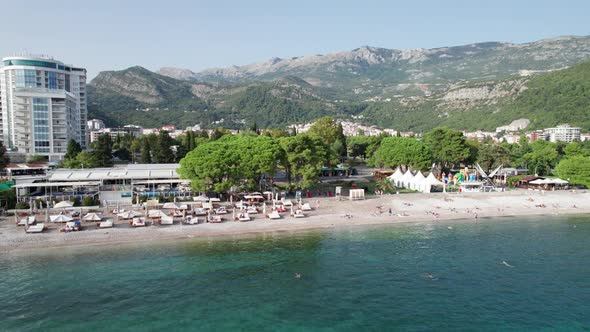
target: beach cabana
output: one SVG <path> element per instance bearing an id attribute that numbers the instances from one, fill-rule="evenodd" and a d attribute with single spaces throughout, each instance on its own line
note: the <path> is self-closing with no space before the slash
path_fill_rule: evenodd
<path id="1" fill-rule="evenodd" d="M 101 221 L 102 219 L 102 217 L 95 213 L 89 213 L 82 217 L 83 222 L 84 221 Z"/>

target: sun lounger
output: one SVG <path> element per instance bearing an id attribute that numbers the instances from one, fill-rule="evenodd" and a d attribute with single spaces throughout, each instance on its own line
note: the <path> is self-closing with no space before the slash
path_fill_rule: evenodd
<path id="1" fill-rule="evenodd" d="M 301 208 L 302 211 L 311 211 L 312 209 L 309 203 L 306 203 L 302 205 Z"/>
<path id="2" fill-rule="evenodd" d="M 45 231 L 45 227 L 44 223 L 38 223 L 40 224 L 33 225 L 28 227 L 26 230 L 27 233 L 38 233 L 43 232 L 44 229 Z"/>
<path id="3" fill-rule="evenodd" d="M 246 222 L 251 220 L 251 218 L 250 218 L 248 213 L 240 213 L 238 216 L 238 220 L 242 222 Z"/>
<path id="4" fill-rule="evenodd" d="M 99 223 L 98 226 L 100 228 L 112 228 L 113 226 L 113 220 L 111 219 L 109 219 Z"/>
<path id="5" fill-rule="evenodd" d="M 160 225 L 173 225 L 173 217 L 164 215 L 161 216 Z"/>
<path id="6" fill-rule="evenodd" d="M 146 225 L 145 219 L 140 217 L 135 217 L 137 218 L 133 218 L 131 225 L 133 227 L 145 227 Z"/>
<path id="7" fill-rule="evenodd" d="M 280 219 L 281 217 L 281 215 L 277 212 L 279 211 L 273 211 L 268 215 L 269 219 Z"/>
<path id="8" fill-rule="evenodd" d="M 219 223 L 223 222 L 223 220 L 221 216 L 211 216 L 209 220 L 210 223 Z"/>
<path id="9" fill-rule="evenodd" d="M 228 213 L 225 207 L 221 207 L 217 209 L 216 208 L 215 213 L 219 215 L 222 214 L 226 214 Z"/>
<path id="10" fill-rule="evenodd" d="M 25 226 L 26 224 L 30 225 L 34 224 L 36 220 L 35 221 L 35 216 L 29 216 L 24 218 L 23 218 L 16 224 L 19 226 Z"/>
<path id="11" fill-rule="evenodd" d="M 194 209 L 194 215 L 198 216 L 202 216 L 207 215 L 207 211 L 203 208 L 198 208 Z"/>
<path id="12" fill-rule="evenodd" d="M 246 211 L 249 214 L 257 214 L 258 212 L 257 208 L 253 206 L 251 206 L 247 208 Z"/>
<path id="13" fill-rule="evenodd" d="M 205 222 L 205 220 L 197 217 L 187 216 L 183 223 L 189 225 L 195 225 L 200 223 L 201 222 Z"/>
<path id="14" fill-rule="evenodd" d="M 305 217 L 305 215 L 302 210 L 296 210 L 294 214 L 293 213 L 293 217 L 297 218 L 301 218 Z"/>

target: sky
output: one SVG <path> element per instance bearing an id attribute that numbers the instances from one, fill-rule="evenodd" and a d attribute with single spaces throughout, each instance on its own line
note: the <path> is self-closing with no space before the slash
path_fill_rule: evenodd
<path id="1" fill-rule="evenodd" d="M 167 66 L 185 68 L 197 71 L 209 68 L 262 62 L 274 57 L 291 57 L 351 50 L 365 45 L 401 49 L 453 46 L 488 41 L 523 43 L 564 35 L 590 35 L 590 24 L 588 20 L 590 0 L 535 1 L 523 0 L 466 1 L 448 0 L 397 1 L 299 0 L 295 1 L 257 0 L 232 1 L 222 0 L 168 0 L 164 1 L 108 0 L 93 1 L 45 0 L 10 1 L 0 0 L 3 13 L 0 28 L 0 56 L 9 56 L 16 53 L 47 54 L 66 63 L 87 68 L 90 78 L 104 70 L 119 70 L 138 65 L 154 70 Z"/>

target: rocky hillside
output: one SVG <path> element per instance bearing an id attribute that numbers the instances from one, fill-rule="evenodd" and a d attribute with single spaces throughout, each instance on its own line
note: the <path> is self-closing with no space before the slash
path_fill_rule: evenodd
<path id="1" fill-rule="evenodd" d="M 274 59 L 262 64 L 210 70 L 194 73 L 186 69 L 164 68 L 157 74 L 140 67 L 100 73 L 89 85 L 90 115 L 104 119 L 111 125 L 134 123 L 152 128 L 167 123 L 183 126 L 198 124 L 207 127 L 223 126 L 231 128 L 243 128 L 255 122 L 262 127 L 307 122 L 326 114 L 344 118 L 354 116 L 365 123 L 405 130 L 423 131 L 439 125 L 447 125 L 461 129 L 491 129 L 519 118 L 529 118 L 533 127 L 569 122 L 575 125 L 590 126 L 582 115 L 578 115 L 586 96 L 570 86 L 584 85 L 580 75 L 590 75 L 586 64 L 575 66 L 590 57 L 590 37 L 563 37 L 525 44 L 485 43 L 427 50 L 395 50 L 365 47 L 348 52 L 284 59 Z M 574 111 L 568 113 L 563 109 L 574 107 Z"/>
<path id="2" fill-rule="evenodd" d="M 541 72 L 565 68 L 590 58 L 590 37 L 574 37 L 570 36 L 543 40 L 531 43 L 521 44 L 490 42 L 431 49 L 417 49 L 403 50 L 379 48 L 366 46 L 351 51 L 289 58 L 285 59 L 273 58 L 265 62 L 250 65 L 211 69 L 196 73 L 184 69 L 162 68 L 159 73 L 172 77 L 207 82 L 236 82 L 270 80 L 287 75 L 295 75 L 316 86 L 331 87 L 347 89 L 362 88 L 372 85 L 373 93 L 400 84 L 445 84 L 465 80 L 497 79 L 526 73 Z"/>

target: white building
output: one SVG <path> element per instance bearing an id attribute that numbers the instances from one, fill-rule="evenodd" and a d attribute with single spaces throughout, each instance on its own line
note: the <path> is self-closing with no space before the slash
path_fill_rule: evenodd
<path id="1" fill-rule="evenodd" d="M 98 130 L 106 128 L 106 127 L 103 121 L 99 119 L 92 119 L 87 121 L 87 126 L 88 130 Z"/>
<path id="2" fill-rule="evenodd" d="M 546 140 L 553 142 L 571 142 L 574 140 L 580 140 L 581 136 L 581 128 L 577 127 L 573 127 L 567 124 L 559 125 L 554 128 L 548 128 L 544 129 L 544 133 L 543 134 Z"/>
<path id="3" fill-rule="evenodd" d="M 68 65 L 48 57 L 36 56 L 15 56 L 2 58 L 0 74 L 1 139 L 9 152 L 27 155 L 40 155 L 47 156 L 49 160 L 60 160 L 66 152 L 68 141 L 73 138 L 84 148 L 87 144 L 87 111 L 86 88 L 86 70 Z"/>

